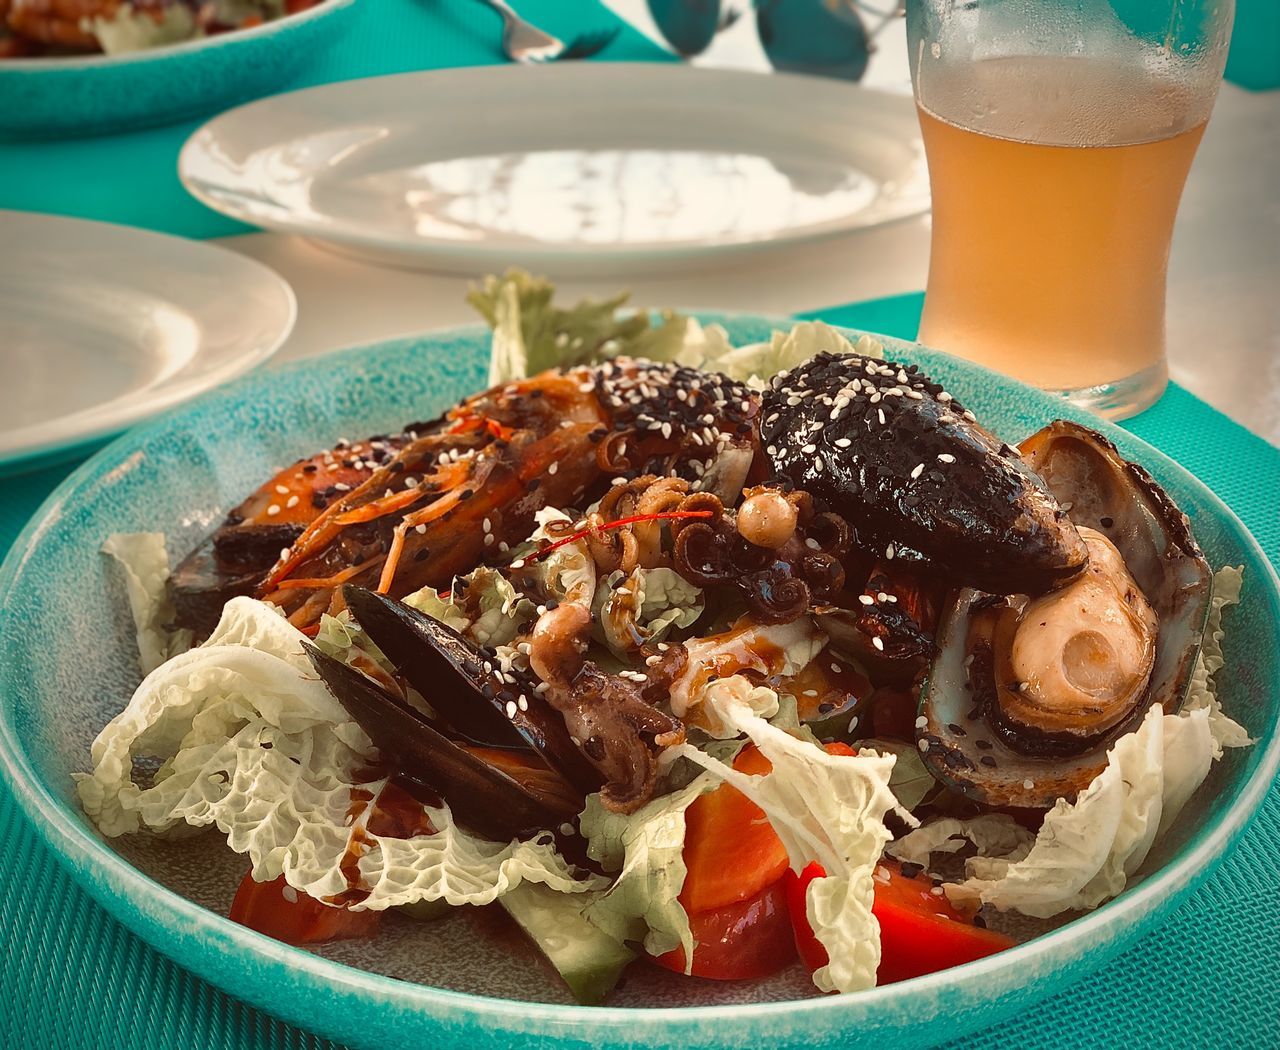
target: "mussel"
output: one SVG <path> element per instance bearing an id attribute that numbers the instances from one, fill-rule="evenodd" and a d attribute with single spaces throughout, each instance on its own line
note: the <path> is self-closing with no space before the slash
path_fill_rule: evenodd
<path id="1" fill-rule="evenodd" d="M 1181 706 L 1200 644 L 1209 605 L 1211 572 L 1183 514 L 1147 471 L 1125 460 L 1109 440 L 1081 425 L 1059 420 L 1022 442 L 1023 455 L 1071 517 L 1089 551 L 1089 569 L 1062 587 L 1035 597 L 994 595 L 966 587 L 955 595 L 941 622 L 936 655 L 922 697 L 916 741 L 935 774 L 968 796 L 990 805 L 1043 808 L 1086 787 L 1106 764 L 1106 752 L 1117 738 L 1135 728 L 1155 702 L 1172 714 Z"/>
<path id="2" fill-rule="evenodd" d="M 858 546 L 873 548 L 888 561 L 908 557 L 929 562 L 940 575 L 994 593 L 1042 593 L 1079 574 L 1087 562 L 1086 546 L 1048 488 L 1015 449 L 1003 444 L 939 386 L 915 367 L 850 355 L 822 353 L 775 380 L 763 396 L 759 436 L 774 471 L 827 504 L 853 526 Z"/>
<path id="3" fill-rule="evenodd" d="M 559 826 L 580 812 L 586 795 L 600 788 L 601 778 L 567 734 L 563 719 L 537 692 L 538 679 L 516 667 L 501 668 L 495 653 L 477 649 L 445 624 L 376 592 L 348 585 L 342 592 L 351 614 L 397 669 L 398 674 L 426 699 L 430 713 L 405 703 L 371 679 L 310 645 L 306 651 L 325 684 L 391 764 L 404 774 L 424 784 L 447 801 L 459 821 L 490 837 L 501 840 Z"/>

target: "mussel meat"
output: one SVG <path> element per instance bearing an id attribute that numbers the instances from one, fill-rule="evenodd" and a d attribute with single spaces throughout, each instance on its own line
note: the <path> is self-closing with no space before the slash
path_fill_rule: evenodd
<path id="1" fill-rule="evenodd" d="M 447 801 L 461 822 L 499 840 L 559 825 L 579 813 L 586 795 L 600 788 L 600 777 L 569 737 L 562 718 L 537 692 L 537 679 L 513 666 L 505 671 L 495 664 L 495 654 L 476 649 L 448 626 L 397 601 L 359 587 L 346 586 L 342 596 L 361 627 L 395 665 L 400 676 L 429 701 L 430 715 L 400 700 L 371 679 L 309 645 L 307 654 L 330 690 L 388 760 L 402 772 L 428 786 Z"/>
<path id="2" fill-rule="evenodd" d="M 1084 426 L 1059 420 L 1022 443 L 1024 454 L 1071 516 L 1090 553 L 1087 572 L 1052 592 L 1035 597 L 994 595 L 966 587 L 955 596 L 942 620 L 936 656 L 923 694 L 916 738 L 927 762 L 941 779 L 988 805 L 1043 808 L 1086 787 L 1106 764 L 1106 752 L 1119 736 L 1132 730 L 1155 702 L 1172 714 L 1180 707 L 1190 679 L 1208 610 L 1211 573 L 1184 516 L 1146 470 L 1124 460 L 1112 443 Z"/>

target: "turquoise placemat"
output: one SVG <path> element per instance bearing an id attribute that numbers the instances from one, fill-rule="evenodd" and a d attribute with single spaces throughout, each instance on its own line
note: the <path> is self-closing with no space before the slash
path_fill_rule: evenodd
<path id="1" fill-rule="evenodd" d="M 0 208 L 46 212 L 127 224 L 190 237 L 207 238 L 246 232 L 250 227 L 221 216 L 193 200 L 181 186 L 176 173 L 177 156 L 184 141 L 208 116 L 180 124 L 122 135 L 51 142 L 0 143 Z M 504 61 L 500 50 L 501 22 L 491 10 L 473 0 L 357 0 L 350 36 L 321 56 L 287 90 L 362 77 L 419 70 L 495 64 Z M 516 6 L 530 20 L 567 41 L 582 32 L 620 26 L 620 21 L 596 0 L 521 0 Z M 609 61 L 659 61 L 672 57 L 630 27 L 622 26 L 618 35 L 597 58 Z M 429 92 L 421 99 L 424 107 L 433 105 Z"/>
<path id="2" fill-rule="evenodd" d="M 78 889 L 6 796 L 0 799 L 0 1048 L 47 1047 L 51 1050 L 214 1050 L 340 1050 L 334 1044 L 279 1022 L 218 991 L 145 946 Z M 1280 790 L 1273 790 L 1261 813 L 1217 872 L 1164 926 L 1110 966 L 1003 1027 L 949 1045 L 949 1050 L 1075 1050 L 1082 1047 L 1170 1048 L 1243 1046 L 1263 1050 L 1279 1046 L 1280 931 Z M 1234 507 L 1274 562 L 1280 565 L 1280 452 L 1180 388 L 1172 387 L 1158 405 L 1129 424 L 1132 430 L 1189 467 Z M 30 476 L 0 480 L 0 554 L 6 549 L 38 504 L 72 467 L 67 464 Z M 919 295 L 815 312 L 832 323 L 871 327 L 910 339 L 919 320 Z"/>

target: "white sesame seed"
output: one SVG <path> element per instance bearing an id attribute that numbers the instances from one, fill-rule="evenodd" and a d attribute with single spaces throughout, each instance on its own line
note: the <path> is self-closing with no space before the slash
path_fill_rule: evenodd
<path id="1" fill-rule="evenodd" d="M 524 567 L 525 563 L 525 559 L 517 559 L 511 562 L 510 568 L 515 569 L 519 569 Z"/>
<path id="2" fill-rule="evenodd" d="M 267 507 L 267 516 L 274 516 L 279 514 L 281 509 L 278 504 L 273 504 Z"/>
<path id="3" fill-rule="evenodd" d="M 334 490 L 345 492 L 350 490 L 350 485 L 345 483 L 339 482 L 334 485 Z"/>
<path id="4" fill-rule="evenodd" d="M 487 533 L 492 531 L 492 526 L 490 517 L 485 517 L 482 523 L 482 527 L 483 531 Z"/>
<path id="5" fill-rule="evenodd" d="M 887 560 L 892 560 L 895 555 L 895 549 L 893 545 L 889 544 L 886 548 L 885 552 L 885 556 Z"/>
<path id="6" fill-rule="evenodd" d="M 509 719 L 513 719 L 517 713 L 518 709 L 516 702 L 512 701 L 508 701 L 505 706 L 506 714 Z"/>
<path id="7" fill-rule="evenodd" d="M 415 529 L 416 533 L 420 535 L 425 534 L 427 530 L 427 526 L 425 523 L 421 523 L 417 525 L 416 524 Z"/>
<path id="8" fill-rule="evenodd" d="M 520 694 L 517 701 L 518 709 L 523 712 L 528 710 L 528 700 L 525 694 Z"/>
<path id="9" fill-rule="evenodd" d="M 288 487 L 284 485 L 278 485 L 274 488 L 276 492 L 281 495 L 287 495 L 289 491 Z"/>
<path id="10" fill-rule="evenodd" d="M 935 886 L 930 888 L 930 893 L 935 896 L 942 896 L 944 892 L 943 888 L 940 886 Z"/>
<path id="11" fill-rule="evenodd" d="M 557 472 L 558 468 L 558 462 L 552 462 L 548 468 L 548 474 L 553 475 Z"/>
<path id="12" fill-rule="evenodd" d="M 875 599 L 871 595 L 865 594 L 861 594 L 858 599 L 860 603 L 866 606 L 870 606 L 875 603 Z"/>
<path id="13" fill-rule="evenodd" d="M 848 725 L 847 731 L 850 733 L 854 732 L 859 722 L 859 716 L 853 716 Z"/>
<path id="14" fill-rule="evenodd" d="M 295 493 L 287 500 L 285 505 L 286 509 L 291 509 L 297 506 L 299 502 L 299 496 Z"/>
<path id="15" fill-rule="evenodd" d="M 953 400 L 952 395 L 946 391 L 942 391 L 937 396 L 937 400 L 942 403 L 946 403 Z"/>
<path id="16" fill-rule="evenodd" d="M 883 425 L 885 424 L 886 420 L 885 414 L 883 409 L 878 409 L 877 412 L 878 419 L 880 424 Z"/>
<path id="17" fill-rule="evenodd" d="M 655 654 L 646 658 L 645 662 L 646 666 L 654 666 L 661 662 L 662 656 Z"/>
<path id="18" fill-rule="evenodd" d="M 835 445 L 841 449 L 850 447 L 852 443 L 849 438 L 840 438 L 835 441 Z"/>
<path id="19" fill-rule="evenodd" d="M 928 720 L 926 716 L 919 716 L 915 721 L 915 726 L 922 729 L 926 727 L 928 723 Z"/>
<path id="20" fill-rule="evenodd" d="M 912 471 L 910 476 L 914 480 L 920 477 L 924 470 L 924 464 L 920 462 Z"/>
<path id="21" fill-rule="evenodd" d="M 813 550 L 820 550 L 820 545 L 813 537 L 807 537 L 804 542 L 806 547 Z"/>
<path id="22" fill-rule="evenodd" d="M 929 750 L 930 742 L 926 739 L 921 739 L 918 743 L 918 747 L 921 752 L 926 752 Z"/>
<path id="23" fill-rule="evenodd" d="M 290 551 L 290 547 L 284 547 L 280 549 L 279 560 L 283 561 L 287 559 L 289 555 Z"/>
<path id="24" fill-rule="evenodd" d="M 1029 778 L 1024 780 L 1022 783 L 1023 789 L 1030 790 L 1034 788 L 1034 782 Z"/>
<path id="25" fill-rule="evenodd" d="M 657 647 L 660 652 L 667 652 L 670 647 L 667 643 L 663 642 L 659 642 Z"/>
<path id="26" fill-rule="evenodd" d="M 953 455 L 948 453 L 942 453 L 937 456 L 938 461 L 947 464 L 951 464 L 955 462 L 957 458 Z"/>
<path id="27" fill-rule="evenodd" d="M 877 636 L 872 638 L 872 645 L 879 651 L 884 651 L 885 648 L 883 639 Z"/>

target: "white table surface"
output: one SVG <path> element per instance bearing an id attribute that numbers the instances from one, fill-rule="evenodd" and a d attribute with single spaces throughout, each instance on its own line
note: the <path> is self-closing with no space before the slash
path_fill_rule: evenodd
<path id="1" fill-rule="evenodd" d="M 1173 379 L 1255 432 L 1280 444 L 1280 92 L 1252 93 L 1225 84 L 1188 181 L 1175 232 L 1169 273 L 1168 338 Z M 636 305 L 785 314 L 917 290 L 926 284 L 930 224 L 927 217 L 812 245 L 749 255 L 736 262 L 718 262 L 699 273 L 599 281 L 565 280 L 561 286 L 566 297 L 607 295 L 630 286 Z M 338 256 L 295 237 L 258 232 L 222 239 L 224 245 L 271 265 L 293 285 L 300 304 L 298 326 L 280 354 L 287 359 L 313 355 L 339 348 L 478 320 L 463 300 L 468 278 L 377 267 Z M 901 24 L 880 39 L 890 57 L 872 65 L 876 87 L 907 89 Z M 727 40 L 718 41 L 710 62 L 749 68 L 762 64 L 746 18 Z M 638 14 L 644 0 L 608 0 L 621 13 Z"/>

